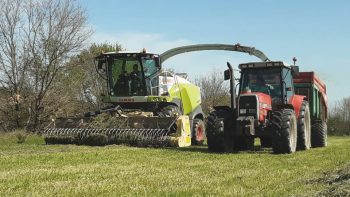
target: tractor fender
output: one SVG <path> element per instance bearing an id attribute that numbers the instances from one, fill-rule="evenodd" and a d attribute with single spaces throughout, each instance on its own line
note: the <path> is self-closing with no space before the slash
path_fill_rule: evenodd
<path id="1" fill-rule="evenodd" d="M 290 104 L 293 108 L 295 112 L 297 119 L 299 116 L 302 104 L 305 98 L 305 96 L 299 95 L 293 95 L 289 100 L 288 104 Z"/>

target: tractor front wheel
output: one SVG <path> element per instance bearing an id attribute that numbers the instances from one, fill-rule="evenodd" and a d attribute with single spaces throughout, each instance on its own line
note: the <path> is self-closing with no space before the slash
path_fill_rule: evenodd
<path id="1" fill-rule="evenodd" d="M 233 118 L 232 116 L 232 112 L 229 110 L 219 109 L 221 110 L 214 111 L 209 114 L 206 127 L 207 139 L 208 149 L 209 151 L 218 152 L 232 152 L 233 150 L 233 140 L 231 135 Z"/>
<path id="2" fill-rule="evenodd" d="M 296 116 L 294 110 L 290 109 L 279 109 L 273 112 L 273 118 L 272 122 L 273 126 L 272 139 L 272 146 L 273 152 L 277 154 L 292 153 L 296 151 L 297 139 L 297 123 Z"/>

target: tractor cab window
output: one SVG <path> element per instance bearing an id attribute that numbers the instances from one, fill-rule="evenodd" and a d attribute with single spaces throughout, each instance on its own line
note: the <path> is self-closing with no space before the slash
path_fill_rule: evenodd
<path id="1" fill-rule="evenodd" d="M 281 99 L 281 75 L 280 68 L 273 68 L 269 69 L 263 68 L 261 69 L 257 68 L 253 68 L 251 69 L 246 69 L 242 70 L 241 79 L 241 86 L 240 93 L 255 92 L 259 92 L 264 93 L 269 95 L 274 99 Z"/>
<path id="2" fill-rule="evenodd" d="M 114 58 L 110 63 L 111 67 L 110 78 L 110 87 L 112 87 L 111 94 L 117 96 L 140 96 L 144 95 L 144 89 L 142 69 L 140 63 L 137 59 L 133 58 L 126 57 L 124 58 Z"/>

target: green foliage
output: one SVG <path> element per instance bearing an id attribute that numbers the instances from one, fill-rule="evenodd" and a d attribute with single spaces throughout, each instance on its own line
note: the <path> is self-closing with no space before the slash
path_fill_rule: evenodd
<path id="1" fill-rule="evenodd" d="M 83 113 L 92 110 L 98 109 L 104 106 L 99 96 L 107 91 L 107 85 L 105 79 L 98 74 L 95 66 L 94 58 L 102 52 L 118 51 L 122 49 L 119 44 L 111 44 L 107 43 L 99 44 L 94 43 L 88 48 L 82 51 L 77 55 L 71 58 L 62 71 L 61 69 L 55 81 L 55 87 L 54 98 L 59 98 L 62 102 L 56 106 L 56 116 L 70 116 Z"/>
<path id="2" fill-rule="evenodd" d="M 86 145 L 93 146 L 104 146 L 108 144 L 109 140 L 107 135 L 103 134 L 94 133 L 89 135 L 84 138 L 82 143 Z"/>
<path id="3" fill-rule="evenodd" d="M 125 118 L 120 117 L 116 116 L 112 116 L 111 114 L 107 113 L 103 113 L 101 114 L 100 114 L 96 117 L 94 119 L 89 125 L 89 128 L 126 128 L 124 129 L 130 128 L 126 123 L 127 119 Z"/>
<path id="4" fill-rule="evenodd" d="M 17 139 L 17 143 L 21 144 L 22 143 L 26 142 L 28 136 L 28 132 L 27 134 L 24 130 L 17 130 L 19 131 L 15 131 L 14 134 L 15 135 Z"/>
<path id="5" fill-rule="evenodd" d="M 331 108 L 329 115 L 328 126 L 328 133 L 331 135 L 335 135 L 344 136 L 342 135 L 350 136 L 350 97 L 343 99 L 335 104 L 336 105 Z"/>
<path id="6" fill-rule="evenodd" d="M 231 96 L 229 92 L 229 84 L 225 83 L 223 76 L 221 72 L 214 71 L 204 76 L 200 76 L 195 79 L 195 84 L 201 88 L 201 95 L 202 105 L 201 105 L 204 112 L 204 113 L 208 114 L 212 111 L 214 106 L 230 106 L 230 102 Z"/>
<path id="7" fill-rule="evenodd" d="M 350 138 L 340 137 L 329 137 L 329 147 L 308 150 L 289 155 L 272 155 L 270 149 L 265 149 L 255 152 L 243 152 L 235 154 L 215 154 L 207 152 L 206 147 L 173 148 L 158 149 L 150 148 L 138 148 L 116 145 L 101 147 L 96 147 L 69 145 L 44 145 L 43 139 L 37 136 L 29 135 L 25 144 L 16 144 L 16 137 L 12 135 L 1 135 L 0 140 L 0 192 L 2 196 L 120 196 L 313 196 L 328 188 L 327 184 L 308 181 L 323 177 L 324 173 L 332 172 L 342 166 L 346 166 L 350 159 L 348 152 L 350 148 Z"/>

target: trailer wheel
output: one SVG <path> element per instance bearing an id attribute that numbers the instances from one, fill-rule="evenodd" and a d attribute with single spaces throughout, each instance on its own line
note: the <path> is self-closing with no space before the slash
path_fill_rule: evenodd
<path id="1" fill-rule="evenodd" d="M 206 128 L 207 137 L 208 149 L 209 151 L 218 152 L 232 152 L 233 150 L 233 146 L 228 146 L 233 143 L 233 139 L 231 142 L 230 134 L 230 130 L 232 130 L 232 114 L 233 113 L 228 110 L 216 110 L 218 111 L 213 111 L 208 117 Z"/>
<path id="2" fill-rule="evenodd" d="M 311 143 L 312 147 L 323 147 L 327 146 L 327 126 L 325 122 L 321 121 L 317 122 L 316 122 L 312 125 L 311 134 Z"/>
<path id="3" fill-rule="evenodd" d="M 307 101 L 303 101 L 300 111 L 300 114 L 298 118 L 297 125 L 297 131 L 298 135 L 297 140 L 297 150 L 308 150 L 311 146 L 311 120 L 310 115 L 309 106 Z"/>
<path id="4" fill-rule="evenodd" d="M 205 135 L 205 125 L 203 120 L 195 118 L 193 121 L 193 126 L 192 133 L 191 144 L 194 145 L 203 145 L 204 140 L 206 136 Z"/>
<path id="5" fill-rule="evenodd" d="M 277 154 L 292 153 L 296 151 L 297 139 L 297 122 L 294 110 L 290 109 L 280 109 L 273 112 L 273 117 L 272 124 L 273 128 L 272 137 L 272 146 L 273 152 Z"/>

